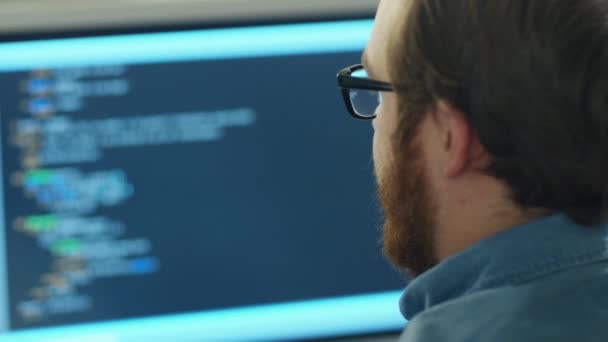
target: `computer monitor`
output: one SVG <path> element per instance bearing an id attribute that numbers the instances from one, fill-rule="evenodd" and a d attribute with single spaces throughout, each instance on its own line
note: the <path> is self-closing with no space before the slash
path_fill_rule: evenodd
<path id="1" fill-rule="evenodd" d="M 0 213 L 0 341 L 233 341 L 309 339 L 398 331 L 406 324 L 397 307 L 403 282 L 381 256 L 371 154 L 372 126 L 348 117 L 336 86 L 335 75 L 340 68 L 357 63 L 371 30 L 371 19 L 304 22 L 145 33 L 113 34 L 0 42 L 0 110 L 2 175 Z"/>

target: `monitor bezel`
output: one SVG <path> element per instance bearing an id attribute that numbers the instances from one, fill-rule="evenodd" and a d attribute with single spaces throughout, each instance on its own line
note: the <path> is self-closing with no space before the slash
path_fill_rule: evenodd
<path id="1" fill-rule="evenodd" d="M 356 20 L 373 19 L 373 17 L 368 15 L 351 15 L 349 16 L 329 16 L 325 17 L 313 16 L 307 16 L 287 18 L 232 20 L 224 20 L 220 22 L 201 22 L 162 24 L 147 24 L 130 27 L 102 28 L 82 28 L 74 30 L 64 30 L 47 32 L 39 31 L 7 33 L 0 33 L 0 44 L 8 42 L 32 41 L 39 40 L 93 37 L 135 34 L 143 34 L 216 29 L 279 25 L 307 23 L 335 22 Z"/>

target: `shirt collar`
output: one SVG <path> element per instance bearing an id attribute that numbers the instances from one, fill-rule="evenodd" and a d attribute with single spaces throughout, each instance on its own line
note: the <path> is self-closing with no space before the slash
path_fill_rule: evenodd
<path id="1" fill-rule="evenodd" d="M 574 266 L 601 260 L 608 260 L 608 226 L 584 227 L 576 225 L 565 216 L 560 214 L 546 217 L 524 225 L 518 226 L 481 241 L 468 249 L 444 261 L 415 279 L 410 283 L 401 299 L 400 305 L 402 314 L 409 320 L 427 308 L 476 291 L 525 282 L 531 279 Z"/>

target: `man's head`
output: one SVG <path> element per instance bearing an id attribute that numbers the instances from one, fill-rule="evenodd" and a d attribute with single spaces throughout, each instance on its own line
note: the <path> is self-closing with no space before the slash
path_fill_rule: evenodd
<path id="1" fill-rule="evenodd" d="M 472 0 L 383 0 L 380 5 L 372 37 L 366 51 L 364 64 L 371 78 L 392 82 L 396 92 L 385 92 L 375 120 L 374 157 L 379 189 L 385 215 L 384 238 L 385 253 L 397 265 L 417 275 L 444 259 L 497 232 L 551 212 L 565 212 L 578 223 L 589 225 L 600 220 L 608 186 L 608 2 L 596 0 L 512 0 L 496 1 Z"/>

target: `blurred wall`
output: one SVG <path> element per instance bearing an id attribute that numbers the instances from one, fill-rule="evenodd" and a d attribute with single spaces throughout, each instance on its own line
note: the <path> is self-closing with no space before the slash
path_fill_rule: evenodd
<path id="1" fill-rule="evenodd" d="M 332 18 L 344 16 L 356 17 L 373 15 L 378 0 L 0 0 L 0 35 L 20 33 L 99 29 L 139 27 L 151 25 L 164 25 L 210 23 L 224 23 L 241 20 L 256 21 L 286 18 L 311 17 Z"/>

